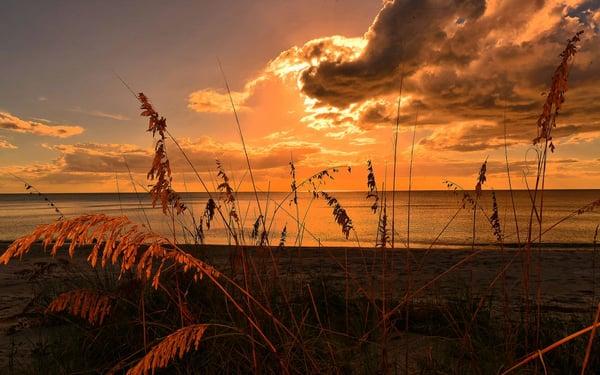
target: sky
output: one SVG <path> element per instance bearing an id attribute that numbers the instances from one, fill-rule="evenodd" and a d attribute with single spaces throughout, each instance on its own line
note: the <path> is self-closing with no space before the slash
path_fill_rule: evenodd
<path id="1" fill-rule="evenodd" d="M 522 188 L 531 180 L 536 123 L 561 52 L 567 40 L 580 30 L 585 30 L 569 76 L 569 89 L 553 135 L 556 151 L 549 157 L 547 188 L 600 188 L 600 0 L 438 0 L 168 1 L 35 1 L 3 0 L 0 35 L 0 192 L 22 192 L 24 186 L 13 174 L 45 192 L 96 192 L 131 191 L 133 183 L 147 185 L 146 173 L 151 167 L 154 141 L 133 94 L 120 82 L 119 76 L 136 92 L 145 92 L 204 180 L 214 182 L 218 158 L 243 191 L 251 188 L 236 122 L 225 86 L 224 75 L 229 85 L 259 190 L 289 191 L 291 159 L 295 164 L 299 181 L 327 167 L 352 165 L 351 174 L 343 167 L 329 185 L 332 190 L 366 190 L 366 160 L 374 163 L 378 184 L 391 185 L 394 130 L 399 119 L 396 189 L 406 189 L 414 129 L 413 189 L 445 189 L 445 179 L 473 189 L 481 163 L 487 159 L 489 188 L 507 188 L 505 150 L 508 154 L 513 187 Z M 166 144 L 173 171 L 173 187 L 180 191 L 201 191 L 199 183 L 173 143 Z"/>

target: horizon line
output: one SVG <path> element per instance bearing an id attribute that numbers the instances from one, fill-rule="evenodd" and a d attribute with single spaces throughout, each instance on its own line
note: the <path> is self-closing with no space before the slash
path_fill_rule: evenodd
<path id="1" fill-rule="evenodd" d="M 120 191 L 103 191 L 99 192 L 81 191 L 74 192 L 42 192 L 42 194 L 129 194 L 146 195 L 149 193 L 143 192 L 138 192 L 130 191 L 126 192 Z M 444 192 L 467 191 L 475 191 L 475 189 L 461 189 L 457 190 L 447 189 L 416 189 L 408 190 L 395 190 L 395 192 Z M 596 190 L 600 190 L 600 186 L 596 188 L 545 188 L 544 191 L 575 191 Z M 366 190 L 327 190 L 327 192 L 342 193 L 364 193 L 369 192 Z M 179 192 L 179 194 L 219 194 L 219 191 L 189 191 L 187 192 Z M 31 192 L 21 191 L 19 192 L 0 192 L 0 195 L 31 195 Z M 504 188 L 500 189 L 485 189 L 482 191 L 531 191 L 527 189 L 511 189 Z M 261 194 L 284 193 L 290 193 L 293 191 L 286 190 L 281 191 L 257 191 Z M 248 190 L 246 191 L 237 191 L 236 194 L 254 194 L 254 190 Z M 298 191 L 299 194 L 313 194 L 309 191 Z M 379 193 L 389 193 L 394 192 L 391 190 L 379 191 Z"/>

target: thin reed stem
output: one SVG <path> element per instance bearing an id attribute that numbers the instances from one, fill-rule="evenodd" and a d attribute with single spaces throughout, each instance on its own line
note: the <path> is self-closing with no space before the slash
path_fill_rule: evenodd
<path id="1" fill-rule="evenodd" d="M 224 82 L 229 98 L 232 109 L 243 149 L 245 158 L 253 189 L 257 205 L 259 211 L 259 215 L 262 217 L 261 221 L 264 231 L 266 232 L 265 218 L 263 214 L 254 176 L 250 161 L 239 118 L 227 79 L 225 73 L 223 69 L 220 61 L 218 60 L 219 69 L 220 69 Z M 268 239 L 267 244 L 268 246 Z"/>

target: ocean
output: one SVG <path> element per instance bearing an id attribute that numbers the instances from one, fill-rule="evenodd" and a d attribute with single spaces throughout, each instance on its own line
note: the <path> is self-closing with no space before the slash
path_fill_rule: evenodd
<path id="1" fill-rule="evenodd" d="M 288 193 L 258 194 L 270 233 L 270 243 L 278 245 L 284 226 L 286 230 L 286 245 L 321 246 L 374 246 L 379 216 L 371 211 L 372 200 L 366 200 L 366 192 L 337 192 L 333 194 L 351 218 L 354 229 L 349 238 L 345 238 L 333 217 L 332 210 L 322 198 L 314 200 L 311 193 L 298 193 L 298 212 Z M 120 193 L 87 193 L 75 194 L 65 193 L 46 195 L 68 217 L 84 214 L 124 215 L 139 223 L 149 223 L 153 231 L 172 237 L 174 233 L 178 242 L 192 242 L 191 235 L 182 227 L 193 228 L 190 211 L 199 218 L 208 198 L 206 193 L 188 193 L 181 195 L 189 211 L 176 219 L 174 232 L 171 218 L 164 215 L 159 208 L 153 208 L 147 194 Z M 473 210 L 461 208 L 462 195 L 447 191 L 415 191 L 411 193 L 410 216 L 410 248 L 428 248 L 437 237 L 435 248 L 465 248 L 473 243 Z M 0 194 L 0 240 L 13 240 L 32 231 L 36 226 L 56 220 L 57 216 L 40 196 L 26 194 Z M 587 212 L 565 221 L 543 235 L 542 241 L 557 247 L 592 246 L 596 227 L 600 222 L 600 209 L 595 212 Z M 544 192 L 543 231 L 581 207 L 600 198 L 600 190 L 551 190 Z M 485 212 L 478 210 L 475 215 L 476 224 L 475 243 L 493 245 L 497 243 L 487 216 L 492 216 L 492 200 L 490 191 L 485 191 L 479 200 Z M 517 243 L 514 215 L 509 191 L 496 191 L 499 219 L 505 244 Z M 238 212 L 245 234 L 246 243 L 252 243 L 250 233 L 259 213 L 254 193 L 237 193 Z M 396 248 L 406 248 L 408 215 L 408 192 L 397 192 L 395 202 Z M 531 199 L 527 191 L 513 191 L 521 242 L 525 239 L 531 210 Z M 215 219 L 210 230 L 206 231 L 206 243 L 226 244 L 231 241 L 219 220 Z M 388 228 L 391 228 L 392 195 L 387 193 Z M 302 236 L 298 236 L 297 216 L 306 225 Z"/>

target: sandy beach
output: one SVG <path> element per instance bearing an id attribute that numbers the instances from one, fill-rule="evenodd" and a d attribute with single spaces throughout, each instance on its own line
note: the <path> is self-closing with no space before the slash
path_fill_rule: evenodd
<path id="1" fill-rule="evenodd" d="M 483 249 L 474 256 L 472 250 L 422 250 L 389 251 L 386 255 L 391 266 L 388 270 L 390 296 L 397 299 L 404 295 L 407 281 L 407 257 L 411 259 L 410 268 L 411 291 L 417 291 L 414 297 L 416 301 L 439 300 L 451 299 L 468 291 L 475 295 L 494 295 L 496 300 L 504 290 L 517 302 L 523 291 L 520 281 L 522 277 L 521 254 L 513 249 L 503 251 Z M 98 276 L 89 266 L 85 258 L 86 252 L 83 248 L 71 259 L 64 254 L 54 258 L 43 252 L 40 244 L 36 244 L 31 252 L 21 260 L 0 266 L 0 368 L 6 368 L 12 353 L 13 361 L 28 361 L 26 351 L 15 349 L 29 347 L 40 332 L 39 323 L 41 309 L 35 295 L 41 286 L 68 282 L 74 272 L 78 275 Z M 272 257 L 266 249 L 249 248 L 258 263 L 262 262 L 266 269 L 272 269 L 273 258 L 282 274 L 292 272 L 308 284 L 325 278 L 329 285 L 338 285 L 342 294 L 347 280 L 353 297 L 379 297 L 380 276 L 366 276 L 381 274 L 381 249 L 336 248 L 328 247 L 275 250 Z M 566 317 L 570 314 L 591 312 L 596 293 L 594 268 L 596 264 L 593 248 L 546 249 L 542 253 L 542 273 L 541 282 L 544 311 Z M 183 246 L 184 248 L 221 269 L 228 267 L 230 249 L 226 246 Z M 530 284 L 532 298 L 535 292 L 537 256 L 534 252 L 532 256 Z M 10 242 L 2 242 L 0 246 L 0 251 L 4 251 Z M 504 280 L 500 275 L 501 270 L 507 268 Z"/>

